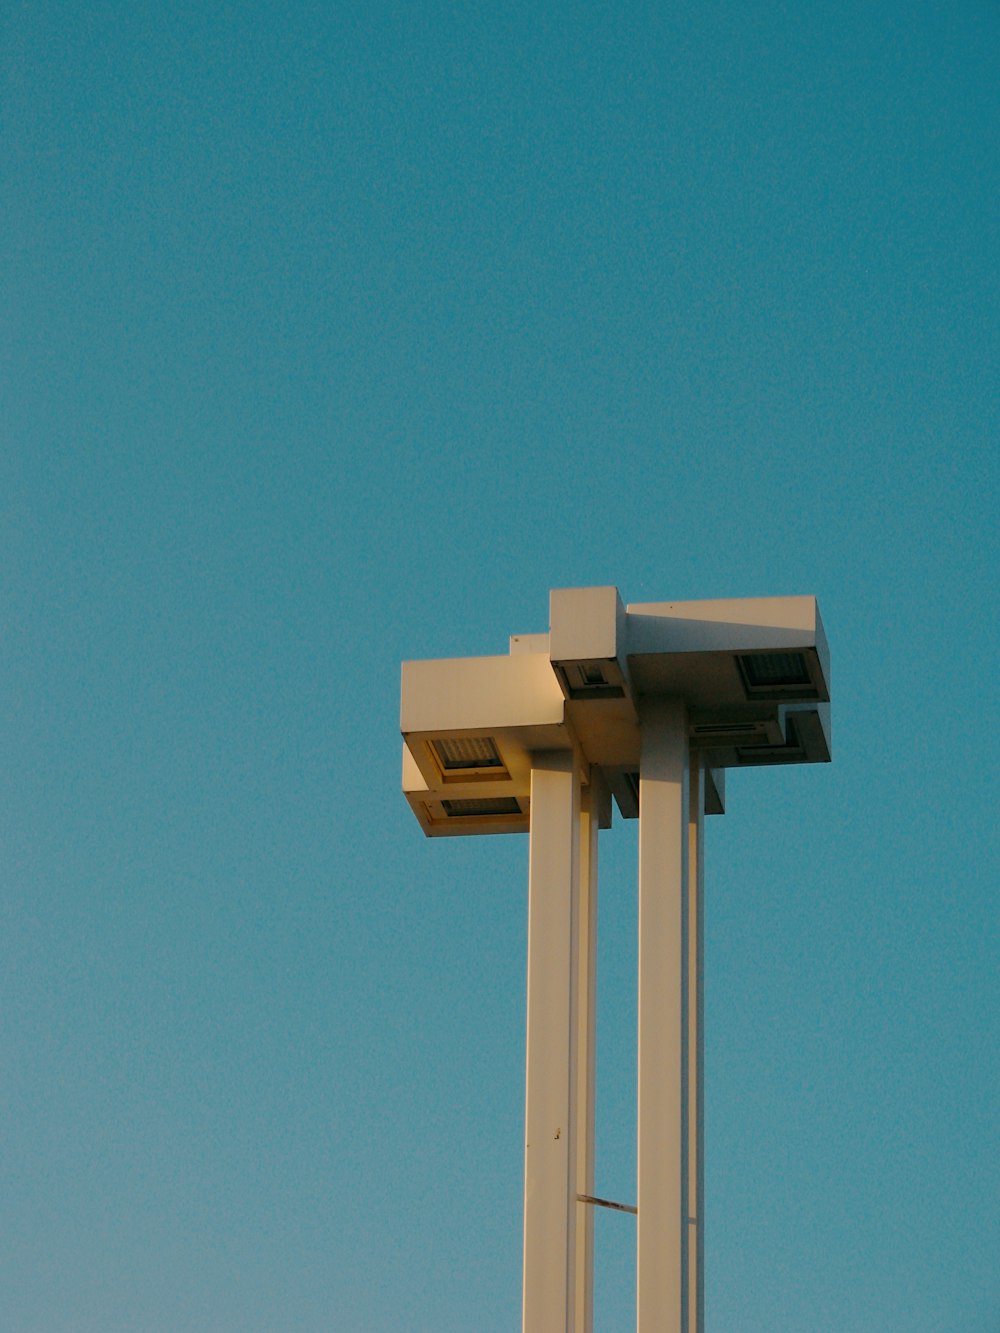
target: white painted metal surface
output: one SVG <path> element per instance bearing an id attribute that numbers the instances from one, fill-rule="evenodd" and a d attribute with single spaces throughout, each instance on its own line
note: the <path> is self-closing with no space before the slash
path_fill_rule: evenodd
<path id="1" fill-rule="evenodd" d="M 687 1214 L 688 1240 L 687 1275 L 687 1333 L 703 1333 L 704 1327 L 704 938 L 704 831 L 706 766 L 701 756 L 692 755 L 689 772 L 688 869 L 688 891 L 686 933 L 687 1050 L 686 1057 Z"/>
<path id="2" fill-rule="evenodd" d="M 598 898 L 598 822 L 596 785 L 599 777 L 594 773 L 591 784 L 582 791 L 580 851 L 580 888 L 578 917 L 577 1084 L 576 1195 L 592 1196 L 594 1192 L 595 1107 L 596 961 Z M 593 1206 L 584 1202 L 576 1202 L 576 1259 L 575 1333 L 593 1333 L 593 1283 L 594 1215 Z"/>
<path id="3" fill-rule="evenodd" d="M 623 604 L 615 587 L 553 590 L 548 633 L 511 636 L 509 656 L 402 664 L 403 793 L 428 837 L 530 832 L 526 1091 L 523 1326 L 527 1333 L 593 1333 L 593 1205 L 636 1213 L 632 1204 L 595 1197 L 594 1128 L 594 1032 L 598 830 L 611 824 L 611 792 L 623 818 L 639 818 L 639 943 L 637 1301 L 639 1333 L 704 1333 L 704 1157 L 703 854 L 704 814 L 724 812 L 726 768 L 830 761 L 829 649 L 814 597 Z"/>
<path id="4" fill-rule="evenodd" d="M 575 1333 L 577 1188 L 577 996 L 579 980 L 580 775 L 569 751 L 536 754 L 531 773 L 531 822 L 529 836 L 529 868 L 523 1309 L 523 1333 Z"/>
<path id="5" fill-rule="evenodd" d="M 637 1333 L 686 1333 L 684 1315 L 687 1270 L 686 1167 L 688 1146 L 683 1135 L 686 996 L 683 985 L 687 942 L 684 931 L 688 888 L 689 800 L 687 717 L 682 699 L 651 702 L 641 714 L 643 737 L 640 772 L 638 1022 Z"/>

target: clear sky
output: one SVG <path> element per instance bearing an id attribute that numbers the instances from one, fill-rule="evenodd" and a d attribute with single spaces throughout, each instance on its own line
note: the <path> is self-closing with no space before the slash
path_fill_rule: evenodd
<path id="1" fill-rule="evenodd" d="M 996 842 L 996 609 L 999 10 L 993 0 L 486 4 L 8 0 L 3 16 L 0 742 L 2 923 L 0 1328 L 20 1333 L 498 1333 L 519 1324 L 527 844 L 524 838 L 424 840 L 399 791 L 398 670 L 402 658 L 505 653 L 509 633 L 545 630 L 550 587 L 616 583 L 626 601 L 816 593 L 834 657 L 834 764 L 733 775 L 726 816 L 707 824 L 707 1328 L 714 1333 L 995 1333 L 1000 1327 L 1000 945 Z M 602 834 L 597 1191 L 634 1200 L 635 823 Z M 632 1325 L 633 1219 L 598 1216 L 598 1331 Z"/>

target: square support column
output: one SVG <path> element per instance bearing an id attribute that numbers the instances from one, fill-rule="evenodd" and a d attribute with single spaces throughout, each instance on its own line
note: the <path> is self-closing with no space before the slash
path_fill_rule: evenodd
<path id="1" fill-rule="evenodd" d="M 687 1024 L 687 911 L 689 888 L 689 752 L 687 714 L 683 700 L 665 699 L 650 703 L 641 712 L 642 745 L 640 766 L 639 837 L 637 1309 L 637 1333 L 688 1333 Z"/>
<path id="2" fill-rule="evenodd" d="M 578 917 L 577 1076 L 577 1193 L 592 1197 L 594 1191 L 596 981 L 596 952 L 598 897 L 598 828 L 597 799 L 594 784 L 601 779 L 593 771 L 591 782 L 582 792 L 580 847 L 580 893 Z M 577 1202 L 575 1333 L 593 1333 L 593 1287 L 594 1209 L 590 1203 Z"/>
<path id="3" fill-rule="evenodd" d="M 570 751 L 558 751 L 533 755 L 530 791 L 526 1089 L 523 1314 L 523 1333 L 576 1333 L 577 1113 L 577 1048 L 579 1039 L 577 1009 L 580 846 L 580 775 Z"/>
<path id="4" fill-rule="evenodd" d="M 688 1333 L 704 1333 L 704 1002 L 703 979 L 704 940 L 704 823 L 706 774 L 704 760 L 695 754 L 691 757 L 689 777 L 690 792 L 688 874 L 686 991 L 687 995 L 687 1185 L 688 1260 L 687 1269 Z"/>

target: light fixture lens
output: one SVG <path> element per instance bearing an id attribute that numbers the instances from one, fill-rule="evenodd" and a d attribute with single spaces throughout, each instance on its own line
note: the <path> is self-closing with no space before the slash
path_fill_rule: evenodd
<path id="1" fill-rule="evenodd" d="M 585 689 L 600 688 L 608 684 L 600 663 L 582 663 L 577 666 L 577 672 L 580 679 L 580 686 Z"/>
<path id="2" fill-rule="evenodd" d="M 620 673 L 615 662 L 608 660 L 591 660 L 555 664 L 568 698 L 589 700 L 624 697 L 625 692 L 620 680 Z"/>
<path id="3" fill-rule="evenodd" d="M 470 817 L 520 815 L 521 810 L 516 798 L 495 798 L 442 800 L 441 805 L 448 817 Z"/>
<path id="4" fill-rule="evenodd" d="M 739 660 L 747 685 L 751 689 L 803 686 L 810 686 L 811 680 L 804 655 L 800 653 L 775 653 L 767 654 L 742 655 Z"/>
<path id="5" fill-rule="evenodd" d="M 504 765 L 496 746 L 491 737 L 472 737 L 470 738 L 451 738 L 435 740 L 432 745 L 442 770 L 446 772 L 460 770 L 502 769 Z"/>

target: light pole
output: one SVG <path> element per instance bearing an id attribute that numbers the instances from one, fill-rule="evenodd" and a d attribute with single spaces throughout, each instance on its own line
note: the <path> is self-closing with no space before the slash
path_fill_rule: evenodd
<path id="1" fill-rule="evenodd" d="M 702 900 L 704 815 L 724 812 L 726 768 L 829 761 L 829 654 L 815 598 L 795 597 L 623 605 L 615 587 L 553 590 L 548 634 L 513 635 L 508 656 L 403 663 L 402 676 L 403 789 L 416 817 L 428 836 L 528 831 L 529 853 L 523 1306 L 523 1333 L 589 1333 L 592 1328 L 593 1208 L 604 1204 L 637 1213 L 637 1326 L 640 1333 L 702 1333 L 704 1315 Z M 614 1204 L 594 1196 L 594 1015 L 598 828 L 610 827 L 612 795 L 623 818 L 639 818 L 638 1108 L 637 1205 Z"/>

